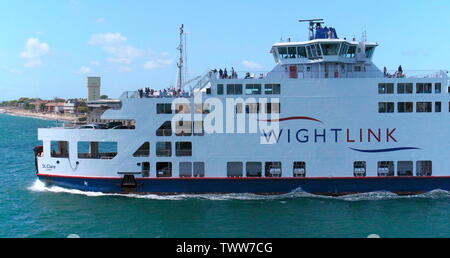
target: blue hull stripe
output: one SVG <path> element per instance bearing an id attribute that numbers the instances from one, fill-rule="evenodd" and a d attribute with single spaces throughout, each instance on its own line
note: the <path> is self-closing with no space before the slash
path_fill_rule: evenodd
<path id="1" fill-rule="evenodd" d="M 408 150 L 420 150 L 420 148 L 412 147 L 403 147 L 401 148 L 394 148 L 386 149 L 370 150 L 366 150 L 350 148 L 352 150 L 365 153 L 377 153 L 388 152 L 392 152 Z"/>
<path id="2" fill-rule="evenodd" d="M 152 179 L 147 179 L 137 180 L 138 186 L 135 193 L 148 194 L 146 193 L 161 194 L 175 194 L 190 193 L 195 194 L 218 193 L 240 193 L 273 194 L 289 193 L 299 191 L 315 194 L 324 195 L 341 195 L 382 191 L 386 191 L 399 194 L 415 194 L 427 192 L 435 190 L 443 190 L 450 191 L 450 177 L 385 177 L 381 178 L 325 178 L 319 179 L 315 178 L 311 179 L 306 178 L 272 179 L 247 179 L 243 180 L 227 179 L 172 179 L 168 180 Z M 104 179 L 72 178 L 45 176 L 39 176 L 40 180 L 50 186 L 59 186 L 65 188 L 86 191 L 109 193 L 120 193 L 124 192 L 121 186 L 121 179 Z"/>

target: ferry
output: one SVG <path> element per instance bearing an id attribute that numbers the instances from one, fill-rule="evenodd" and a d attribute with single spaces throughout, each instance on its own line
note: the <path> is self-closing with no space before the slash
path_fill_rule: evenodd
<path id="1" fill-rule="evenodd" d="M 218 194 L 237 193 L 264 194 L 308 193 L 317 195 L 336 196 L 372 192 L 389 192 L 401 195 L 412 195 L 437 190 L 450 191 L 450 125 L 450 91 L 448 71 L 444 70 L 423 72 L 403 70 L 401 66 L 395 71 L 377 67 L 372 60 L 379 43 L 368 42 L 365 36 L 361 40 L 340 38 L 335 28 L 327 27 L 322 19 L 301 20 L 308 23 L 308 38 L 303 41 L 284 40 L 273 45 L 270 50 L 275 62 L 274 68 L 268 73 L 241 72 L 212 69 L 189 81 L 184 75 L 184 26 L 180 31 L 180 39 L 177 83 L 174 89 L 164 90 L 142 89 L 122 94 L 119 107 L 107 109 L 101 116 L 104 121 L 129 121 L 133 126 L 123 127 L 118 130 L 93 127 L 75 128 L 43 128 L 38 130 L 38 137 L 43 145 L 35 148 L 36 176 L 47 185 L 93 192 L 137 194 Z"/>

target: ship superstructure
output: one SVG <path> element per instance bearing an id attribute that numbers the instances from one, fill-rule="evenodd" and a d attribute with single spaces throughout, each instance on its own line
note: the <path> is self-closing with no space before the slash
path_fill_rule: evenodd
<path id="1" fill-rule="evenodd" d="M 121 193 L 148 193 L 167 194 L 190 193 L 244 193 L 273 194 L 303 191 L 315 194 L 336 195 L 378 191 L 388 191 L 400 194 L 415 194 L 437 189 L 450 190 L 450 164 L 447 160 L 450 137 L 448 121 L 450 113 L 449 78 L 446 71 L 427 72 L 423 75 L 411 74 L 400 67 L 394 72 L 378 68 L 372 61 L 378 43 L 339 38 L 336 29 L 324 26 L 322 20 L 310 20 L 310 37 L 304 42 L 282 42 L 274 44 L 270 51 L 276 64 L 271 72 L 255 74 L 212 70 L 188 82 L 184 82 L 180 71 L 177 88 L 165 90 L 142 89 L 134 92 L 126 92 L 120 97 L 121 108 L 106 110 L 101 119 L 131 121 L 136 126 L 119 130 L 49 128 L 39 130 L 39 139 L 43 144 L 43 149 L 37 150 L 36 162 L 39 178 L 47 184 L 89 191 Z M 177 66 L 184 64 L 181 58 Z"/>

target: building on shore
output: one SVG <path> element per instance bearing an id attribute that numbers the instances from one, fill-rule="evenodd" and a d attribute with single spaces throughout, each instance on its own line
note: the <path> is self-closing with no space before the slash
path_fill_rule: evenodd
<path id="1" fill-rule="evenodd" d="M 87 77 L 87 101 L 92 101 L 99 100 L 101 95 L 100 93 L 101 89 L 101 77 Z"/>
<path id="2" fill-rule="evenodd" d="M 63 102 L 50 102 L 46 104 L 45 104 L 43 112 L 48 113 L 64 114 L 64 107 L 65 103 Z"/>

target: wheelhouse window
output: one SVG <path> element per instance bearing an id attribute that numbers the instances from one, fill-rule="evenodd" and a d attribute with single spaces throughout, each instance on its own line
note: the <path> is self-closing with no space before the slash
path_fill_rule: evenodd
<path id="1" fill-rule="evenodd" d="M 394 113 L 394 102 L 380 102 L 379 105 L 379 113 Z"/>
<path id="2" fill-rule="evenodd" d="M 265 176 L 268 177 L 282 177 L 282 163 L 280 162 L 266 162 L 265 165 Z"/>
<path id="3" fill-rule="evenodd" d="M 241 162 L 228 162 L 227 165 L 227 176 L 230 177 L 243 177 L 243 163 Z"/>
<path id="4" fill-rule="evenodd" d="M 266 84 L 265 87 L 265 94 L 270 95 L 277 95 L 281 94 L 281 85 L 279 84 Z"/>
<path id="5" fill-rule="evenodd" d="M 368 59 L 372 58 L 373 54 L 374 54 L 375 48 L 374 46 L 367 46 L 366 49 L 366 58 L 370 58 Z"/>
<path id="6" fill-rule="evenodd" d="M 417 161 L 416 166 L 416 176 L 432 176 L 432 161 Z"/>
<path id="7" fill-rule="evenodd" d="M 140 146 L 140 147 L 133 155 L 133 157 L 149 157 L 150 155 L 150 144 L 149 142 L 145 142 L 144 144 Z"/>
<path id="8" fill-rule="evenodd" d="M 158 178 L 163 178 L 172 177 L 172 163 L 168 162 L 158 162 L 156 165 L 156 174 Z"/>
<path id="9" fill-rule="evenodd" d="M 285 59 L 288 58 L 288 52 L 286 47 L 278 47 L 278 52 L 281 58 Z"/>
<path id="10" fill-rule="evenodd" d="M 397 88 L 397 93 L 400 94 L 412 94 L 413 92 L 413 84 L 411 83 L 398 83 Z"/>
<path id="11" fill-rule="evenodd" d="M 340 44 L 334 43 L 322 43 L 321 45 L 324 57 L 325 56 L 334 55 L 338 55 L 338 51 L 339 51 Z"/>
<path id="12" fill-rule="evenodd" d="M 103 160 L 113 159 L 117 154 L 117 142 L 78 142 L 78 158 L 81 159 L 105 159 Z"/>
<path id="13" fill-rule="evenodd" d="M 416 105 L 416 111 L 419 113 L 428 113 L 432 112 L 432 102 L 417 102 Z"/>
<path id="14" fill-rule="evenodd" d="M 243 85 L 241 84 L 228 84 L 227 87 L 227 95 L 242 95 L 243 91 Z"/>
<path id="15" fill-rule="evenodd" d="M 307 58 L 306 49 L 303 45 L 302 47 L 297 47 L 297 56 L 300 58 Z"/>
<path id="16" fill-rule="evenodd" d="M 260 162 L 247 162 L 246 167 L 246 176 L 249 177 L 261 177 L 262 175 L 262 163 Z"/>
<path id="17" fill-rule="evenodd" d="M 54 158 L 69 158 L 69 142 L 65 141 L 52 141 L 51 144 L 51 157 Z"/>
<path id="18" fill-rule="evenodd" d="M 398 105 L 398 112 L 401 113 L 412 113 L 413 111 L 413 102 L 399 102 Z"/>
<path id="19" fill-rule="evenodd" d="M 366 162 L 364 161 L 358 161 L 354 162 L 354 176 L 357 177 L 365 177 L 366 175 Z"/>
<path id="20" fill-rule="evenodd" d="M 248 95 L 261 95 L 262 91 L 262 85 L 260 84 L 248 84 L 246 85 L 245 94 Z"/>
<path id="21" fill-rule="evenodd" d="M 156 145 L 156 156 L 159 157 L 171 157 L 172 155 L 172 149 L 171 142 L 157 142 Z"/>
<path id="22" fill-rule="evenodd" d="M 161 103 L 157 104 L 157 114 L 172 114 L 172 105 L 169 103 Z"/>
<path id="23" fill-rule="evenodd" d="M 394 162 L 392 161 L 381 161 L 379 162 L 378 163 L 378 176 L 382 177 L 393 176 L 395 175 L 394 166 Z"/>
<path id="24" fill-rule="evenodd" d="M 306 163 L 304 162 L 294 162 L 293 169 L 293 176 L 296 177 L 300 177 L 305 178 L 306 176 Z"/>
<path id="25" fill-rule="evenodd" d="M 171 121 L 166 121 L 158 128 L 156 132 L 156 136 L 172 136 L 172 125 Z"/>
<path id="26" fill-rule="evenodd" d="M 432 84 L 430 83 L 417 83 L 416 86 L 416 93 L 419 94 L 431 94 L 432 92 Z"/>
<path id="27" fill-rule="evenodd" d="M 400 176 L 413 176 L 413 162 L 411 161 L 399 161 L 397 165 L 397 175 Z"/>
<path id="28" fill-rule="evenodd" d="M 192 156 L 192 143 L 190 142 L 176 142 L 176 156 L 179 157 L 188 157 Z"/>

